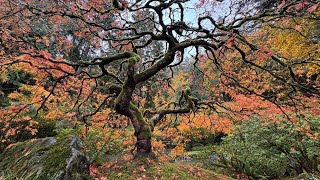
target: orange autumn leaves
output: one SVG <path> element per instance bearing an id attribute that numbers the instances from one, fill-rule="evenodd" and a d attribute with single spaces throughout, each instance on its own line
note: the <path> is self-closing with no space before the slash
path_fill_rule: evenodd
<path id="1" fill-rule="evenodd" d="M 232 128 L 232 124 L 233 124 L 230 118 L 224 117 L 219 117 L 218 115 L 210 114 L 206 114 L 202 112 L 195 114 L 191 114 L 189 118 L 186 116 L 182 117 L 182 121 L 178 127 L 178 128 L 182 133 L 187 134 L 194 136 L 198 136 L 202 137 L 205 136 L 219 132 L 228 133 Z"/>
<path id="2" fill-rule="evenodd" d="M 38 124 L 37 119 L 54 120 L 61 119 L 59 120 L 65 119 L 73 122 L 75 113 L 71 111 L 77 99 L 79 102 L 83 102 L 89 94 L 94 94 L 98 101 L 105 97 L 91 92 L 95 82 L 90 80 L 84 80 L 83 83 L 81 78 L 70 76 L 64 79 L 62 77 L 74 71 L 72 67 L 67 65 L 50 63 L 47 59 L 41 58 L 35 58 L 29 55 L 23 55 L 16 58 L 3 56 L 1 57 L 0 82 L 6 84 L 12 84 L 12 78 L 14 79 L 15 91 L 8 91 L 7 94 L 0 92 L 1 96 L 6 96 L 9 100 L 9 105 L 0 109 L 0 113 L 1 127 L 1 131 L 6 137 L 0 141 L 9 141 L 9 138 L 14 136 L 22 131 L 27 131 L 34 135 L 37 133 Z M 79 92 L 79 89 L 82 89 L 81 95 L 73 92 Z M 93 106 L 97 106 L 97 102 L 90 104 Z M 33 116 L 38 109 L 37 117 Z M 54 82 L 60 78 L 59 84 Z M 16 59 L 21 62 L 16 63 Z"/>
<path id="3" fill-rule="evenodd" d="M 28 109 L 26 105 L 12 105 L 7 108 L 1 109 L 0 110 L 0 132 L 2 135 L 0 138 L 0 144 L 3 143 L 10 143 L 12 137 L 13 137 L 17 134 L 23 132 L 27 132 L 31 134 L 31 135 L 35 135 L 38 131 L 38 122 L 33 119 L 29 116 L 28 115 L 20 116 L 19 113 L 24 114 L 26 113 Z"/>

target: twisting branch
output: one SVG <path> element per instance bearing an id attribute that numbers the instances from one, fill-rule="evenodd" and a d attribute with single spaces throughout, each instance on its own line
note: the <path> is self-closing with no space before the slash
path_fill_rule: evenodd
<path id="1" fill-rule="evenodd" d="M 153 122 L 153 126 L 154 126 L 160 122 L 166 114 L 179 114 L 188 113 L 191 111 L 195 111 L 198 103 L 198 99 L 192 96 L 191 95 L 190 89 L 185 90 L 187 91 L 182 91 L 182 95 L 181 96 L 186 102 L 186 103 L 185 107 L 180 108 L 168 109 L 164 109 L 156 112 L 152 112 L 150 113 L 156 114 L 151 119 L 152 124 Z"/>

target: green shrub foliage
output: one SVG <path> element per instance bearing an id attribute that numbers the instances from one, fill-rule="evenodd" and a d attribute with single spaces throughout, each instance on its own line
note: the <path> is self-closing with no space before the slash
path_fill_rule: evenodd
<path id="1" fill-rule="evenodd" d="M 286 120 L 281 120 L 278 122 L 269 122 L 254 118 L 239 125 L 235 126 L 234 132 L 223 139 L 222 145 L 218 148 L 218 152 L 220 159 L 220 163 L 237 172 L 245 174 L 252 178 L 265 179 L 272 179 L 284 176 L 300 174 L 304 172 L 311 173 L 319 173 L 320 149 L 320 142 L 318 136 L 320 132 L 320 118 L 309 118 L 309 120 L 304 119 L 298 122 L 290 122 Z"/>

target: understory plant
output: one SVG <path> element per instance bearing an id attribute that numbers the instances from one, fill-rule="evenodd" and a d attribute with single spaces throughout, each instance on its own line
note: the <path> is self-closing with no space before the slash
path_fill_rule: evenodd
<path id="1" fill-rule="evenodd" d="M 320 119 L 315 117 L 306 117 L 303 119 L 295 121 L 281 120 L 274 122 L 266 121 L 256 118 L 247 121 L 240 125 L 235 126 L 233 133 L 223 139 L 222 146 L 218 147 L 217 152 L 220 158 L 220 163 L 238 173 L 241 173 L 253 178 L 266 179 L 272 179 L 280 177 L 298 175 L 305 172 L 308 173 L 319 173 L 320 151 L 319 153 L 320 143 L 319 139 L 320 127 Z"/>

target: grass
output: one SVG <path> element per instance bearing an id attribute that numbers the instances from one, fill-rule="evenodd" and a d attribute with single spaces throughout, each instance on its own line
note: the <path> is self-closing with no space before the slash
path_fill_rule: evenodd
<path id="1" fill-rule="evenodd" d="M 186 156 L 187 155 L 194 158 L 199 159 L 204 159 L 208 158 L 208 157 L 213 151 L 214 147 L 212 146 L 195 146 L 197 147 L 193 147 L 191 151 L 186 152 Z"/>

